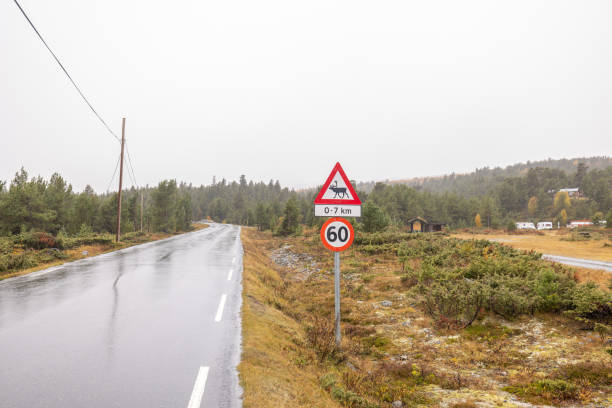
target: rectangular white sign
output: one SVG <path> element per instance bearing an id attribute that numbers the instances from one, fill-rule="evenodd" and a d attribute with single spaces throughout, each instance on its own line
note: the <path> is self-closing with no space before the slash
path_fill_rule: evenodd
<path id="1" fill-rule="evenodd" d="M 361 217 L 361 205 L 350 205 L 328 204 L 315 204 L 315 216 L 320 217 Z"/>

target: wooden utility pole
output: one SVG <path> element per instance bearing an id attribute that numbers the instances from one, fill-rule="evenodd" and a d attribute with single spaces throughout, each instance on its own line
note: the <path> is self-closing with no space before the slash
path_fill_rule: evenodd
<path id="1" fill-rule="evenodd" d="M 120 164 L 119 187 L 118 193 L 117 214 L 117 224 L 116 241 L 119 242 L 120 240 L 121 216 L 122 189 L 123 167 L 124 152 L 125 136 L 125 118 L 122 118 L 122 130 L 121 149 Z"/>

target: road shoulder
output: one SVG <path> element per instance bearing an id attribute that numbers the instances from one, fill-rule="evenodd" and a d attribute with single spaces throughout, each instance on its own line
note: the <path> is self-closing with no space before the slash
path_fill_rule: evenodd
<path id="1" fill-rule="evenodd" d="M 244 251 L 242 326 L 243 349 L 239 372 L 241 385 L 243 389 L 243 404 L 244 408 L 287 407 L 339 407 L 338 403 L 332 399 L 319 385 L 320 374 L 316 367 L 307 363 L 315 359 L 313 353 L 305 347 L 305 335 L 299 323 L 288 314 L 284 280 L 273 265 L 266 251 L 272 244 L 272 240 L 252 229 L 242 227 L 242 240 Z"/>

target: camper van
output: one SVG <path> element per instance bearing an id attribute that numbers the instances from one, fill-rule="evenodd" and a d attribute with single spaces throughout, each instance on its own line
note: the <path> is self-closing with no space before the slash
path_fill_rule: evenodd
<path id="1" fill-rule="evenodd" d="M 535 230 L 536 229 L 533 223 L 531 222 L 518 222 L 514 225 L 516 225 L 516 229 L 519 230 L 531 229 Z"/>
<path id="2" fill-rule="evenodd" d="M 538 222 L 537 225 L 537 229 L 540 230 L 549 230 L 553 229 L 553 225 L 552 222 Z"/>

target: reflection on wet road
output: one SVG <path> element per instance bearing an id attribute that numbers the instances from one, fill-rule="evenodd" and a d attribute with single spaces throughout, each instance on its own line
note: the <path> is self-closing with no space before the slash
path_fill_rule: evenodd
<path id="1" fill-rule="evenodd" d="M 191 407 L 201 391 L 202 407 L 240 407 L 240 391 L 235 367 L 239 363 L 242 254 L 238 226 L 212 224 L 209 228 L 169 239 L 79 261 L 36 273 L 0 282 L 0 407 Z M 203 384 L 196 383 L 202 371 L 209 373 Z M 224 304 L 219 318 L 222 297 Z"/>

